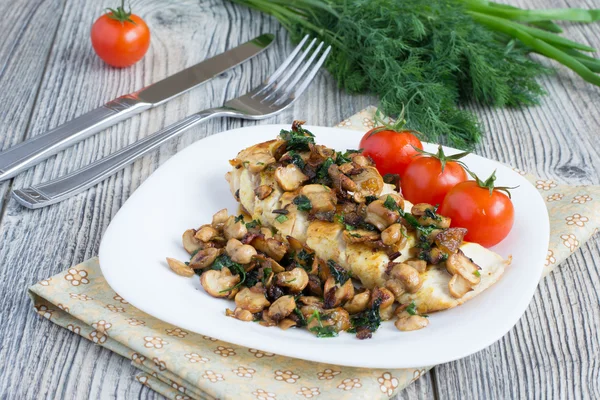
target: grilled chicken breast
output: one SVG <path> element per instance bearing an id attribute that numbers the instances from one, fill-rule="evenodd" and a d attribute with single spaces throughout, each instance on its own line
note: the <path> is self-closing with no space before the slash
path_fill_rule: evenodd
<path id="1" fill-rule="evenodd" d="M 225 175 L 232 193 L 241 206 L 254 220 L 258 220 L 264 226 L 275 228 L 281 235 L 294 237 L 314 250 L 317 256 L 325 260 L 333 260 L 347 270 L 367 288 L 384 287 L 389 283 L 390 266 L 415 257 L 417 234 L 410 230 L 404 233 L 405 238 L 392 246 L 375 247 L 364 239 L 370 232 L 351 229 L 341 221 L 331 222 L 331 218 L 315 218 L 315 216 L 338 213 L 340 205 L 336 204 L 335 191 L 341 190 L 354 198 L 360 207 L 366 208 L 365 198 L 380 198 L 384 195 L 396 196 L 406 213 L 410 213 L 412 205 L 401 198 L 392 185 L 386 184 L 374 167 L 357 158 L 352 162 L 338 167 L 334 164 L 327 169 L 334 182 L 330 187 L 320 184 L 306 184 L 309 178 L 298 165 L 308 165 L 316 154 L 330 155 L 327 148 L 314 146 L 310 151 L 286 152 L 286 141 L 278 139 L 250 147 L 241 151 L 231 163 L 234 169 Z M 399 290 L 395 293 L 397 301 L 404 305 L 414 300 L 419 312 L 423 313 L 443 310 L 457 306 L 478 295 L 498 280 L 509 262 L 493 252 L 475 243 L 462 243 L 457 255 L 450 260 L 455 264 L 451 273 L 443 260 L 435 265 L 430 265 L 418 275 L 422 284 L 416 291 Z M 367 217 L 368 222 L 382 230 L 390 225 L 384 214 Z M 311 213 L 299 209 L 298 197 L 310 198 L 312 208 Z M 278 161 L 284 157 L 293 158 L 294 162 L 286 164 Z"/>

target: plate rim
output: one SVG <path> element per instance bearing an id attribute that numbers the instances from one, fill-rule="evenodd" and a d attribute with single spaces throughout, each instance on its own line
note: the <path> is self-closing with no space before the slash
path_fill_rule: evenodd
<path id="1" fill-rule="evenodd" d="M 278 355 L 311 361 L 343 366 L 363 368 L 398 368 L 423 367 L 456 360 L 478 352 L 503 338 L 517 323 L 530 305 L 539 281 L 531 282 L 526 293 L 521 296 L 526 298 L 526 304 L 516 317 L 512 318 L 510 323 L 504 325 L 501 334 L 493 335 L 497 337 L 482 342 L 470 349 L 466 355 L 462 352 L 456 352 L 440 361 L 438 357 L 428 356 L 425 352 L 418 362 L 406 363 L 392 358 L 383 360 L 368 356 L 358 342 L 351 345 L 340 344 L 337 348 L 342 351 L 347 350 L 353 353 L 352 360 L 331 360 L 300 351 L 289 351 L 295 346 L 281 346 L 274 352 L 272 343 L 281 343 L 281 339 L 265 341 L 266 346 L 259 345 L 252 339 L 247 340 L 245 336 L 235 336 L 230 334 L 223 328 L 220 332 L 210 329 L 204 332 L 199 332 L 196 327 L 181 321 L 171 321 L 169 316 L 158 316 L 156 312 L 128 296 L 129 290 L 114 276 L 113 272 L 102 266 L 102 259 L 111 258 L 107 254 L 107 239 L 120 220 L 137 198 L 143 193 L 143 189 L 152 181 L 153 176 L 164 173 L 170 164 L 207 140 L 218 140 L 220 136 L 235 135 L 246 130 L 254 130 L 258 128 L 277 132 L 281 129 L 287 129 L 289 125 L 279 124 L 266 124 L 264 125 L 254 125 L 233 129 L 202 138 L 171 157 L 158 168 L 131 194 L 112 219 L 103 235 L 99 249 L 100 267 L 108 285 L 133 306 L 145 313 L 159 320 L 201 335 L 207 335 L 219 340 L 240 346 L 272 352 Z M 478 157 L 507 169 L 517 178 L 533 188 L 536 194 L 536 201 L 543 205 L 544 215 L 543 226 L 536 226 L 538 234 L 543 233 L 546 239 L 544 243 L 549 243 L 550 231 L 548 212 L 542 196 L 532 183 L 509 167 L 496 161 L 474 154 L 473 156 Z M 361 134 L 366 131 L 351 130 L 333 127 L 310 126 L 305 127 L 310 130 L 328 130 L 345 131 L 351 134 Z M 540 254 L 535 258 L 540 260 L 539 277 L 541 277 L 547 248 L 542 255 L 540 247 Z M 371 344 L 368 349 L 372 350 L 381 347 L 387 347 L 389 343 L 388 342 Z M 461 150 L 445 147 L 452 152 Z M 438 144 L 423 143 L 434 147 Z M 236 147 L 232 152 L 238 151 Z"/>

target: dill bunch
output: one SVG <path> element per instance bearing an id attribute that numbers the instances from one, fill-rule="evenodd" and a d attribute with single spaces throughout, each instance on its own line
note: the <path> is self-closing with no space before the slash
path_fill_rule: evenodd
<path id="1" fill-rule="evenodd" d="M 527 55 L 540 47 L 538 31 L 543 33 L 543 46 L 548 41 L 557 45 L 553 50 L 569 52 L 574 57 L 579 57 L 586 46 L 579 46 L 541 28 L 556 32 L 559 26 L 547 20 L 549 13 L 522 10 L 481 0 L 232 0 L 272 15 L 291 33 L 292 40 L 298 42 L 306 34 L 319 37 L 334 48 L 325 66 L 341 87 L 351 93 L 370 93 L 379 96 L 381 111 L 390 116 L 403 115 L 407 122 L 406 127 L 420 132 L 425 140 L 445 143 L 464 149 L 472 148 L 481 138 L 481 128 L 474 114 L 464 109 L 464 104 L 471 103 L 494 107 L 535 105 L 544 91 L 535 78 L 550 71 Z M 568 13 L 569 20 L 597 20 L 600 16 L 585 10 Z M 553 19 L 567 14 L 550 9 Z M 530 25 L 509 20 L 525 19 Z M 590 57 L 582 56 L 587 63 L 594 63 Z"/>

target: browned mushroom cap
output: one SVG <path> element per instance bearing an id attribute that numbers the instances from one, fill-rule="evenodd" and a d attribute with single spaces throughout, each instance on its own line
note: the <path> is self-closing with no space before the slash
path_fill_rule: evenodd
<path id="1" fill-rule="evenodd" d="M 347 176 L 340 171 L 339 167 L 335 164 L 331 164 L 328 169 L 328 174 L 332 180 L 332 186 L 338 193 L 342 193 L 344 191 L 349 191 L 354 192 L 358 190 L 358 185 Z"/>
<path id="2" fill-rule="evenodd" d="M 212 265 L 218 256 L 222 254 L 223 250 L 215 248 L 207 248 L 197 252 L 192 258 L 189 263 L 189 267 L 193 269 L 201 269 L 206 268 Z"/>
<path id="3" fill-rule="evenodd" d="M 399 316 L 399 317 L 395 323 L 396 328 L 401 331 L 411 331 L 421 329 L 427 326 L 429 323 L 428 319 L 422 316 L 416 315 L 412 315 L 404 311 Z"/>
<path id="4" fill-rule="evenodd" d="M 205 247 L 205 244 L 195 237 L 196 231 L 193 229 L 188 229 L 183 233 L 182 238 L 183 247 L 190 255 Z"/>
<path id="5" fill-rule="evenodd" d="M 333 326 L 336 332 L 347 331 L 350 327 L 350 318 L 349 313 L 344 309 L 340 307 L 330 310 L 325 310 L 324 314 L 331 326 Z"/>
<path id="6" fill-rule="evenodd" d="M 422 286 L 423 282 L 420 278 L 418 271 L 416 269 L 405 263 L 401 263 L 393 266 L 389 273 L 389 277 L 400 282 L 405 290 L 409 293 L 416 293 Z"/>
<path id="7" fill-rule="evenodd" d="M 370 299 L 371 294 L 368 289 L 363 292 L 354 295 L 352 299 L 344 304 L 343 308 L 350 314 L 356 314 L 366 309 Z"/>
<path id="8" fill-rule="evenodd" d="M 352 153 L 348 155 L 350 156 L 349 157 L 352 161 L 353 162 L 362 167 L 373 166 L 374 164 L 371 159 L 365 156 L 360 153 Z"/>
<path id="9" fill-rule="evenodd" d="M 460 298 L 470 291 L 471 291 L 473 285 L 462 277 L 461 275 L 455 274 L 450 280 L 448 284 L 448 288 L 451 295 L 455 298 Z"/>
<path id="10" fill-rule="evenodd" d="M 416 269 L 419 273 L 422 273 L 426 271 L 427 263 L 427 262 L 423 260 L 416 259 L 414 260 L 406 260 L 405 263 Z"/>
<path id="11" fill-rule="evenodd" d="M 406 241 L 407 237 L 407 233 L 406 228 L 402 225 L 398 223 L 394 223 L 381 232 L 381 236 L 382 242 L 386 245 L 390 246 L 396 244 L 404 245 Z"/>
<path id="12" fill-rule="evenodd" d="M 471 286 L 477 285 L 481 280 L 479 272 L 481 268 L 475 264 L 472 260 L 465 256 L 462 251 L 458 251 L 457 253 L 450 255 L 446 261 L 446 268 L 450 274 L 454 275 L 457 274 L 459 275 L 471 284 Z"/>
<path id="13" fill-rule="evenodd" d="M 203 242 L 208 242 L 219 235 L 219 234 L 218 230 L 213 227 L 209 224 L 201 226 L 196 232 L 195 237 L 195 238 Z"/>
<path id="14" fill-rule="evenodd" d="M 354 287 L 351 280 L 349 279 L 341 286 L 334 281 L 336 280 L 332 277 L 329 277 L 325 283 L 323 291 L 324 291 L 324 307 L 328 309 L 334 308 L 342 305 L 346 302 L 354 297 Z"/>
<path id="15" fill-rule="evenodd" d="M 266 238 L 262 236 L 257 236 L 252 240 L 251 244 L 257 250 L 262 252 L 276 261 L 280 261 L 284 256 L 288 250 L 288 246 L 284 243 L 280 241 L 273 238 Z"/>
<path id="16" fill-rule="evenodd" d="M 323 306 L 323 302 L 319 297 L 313 296 L 299 296 L 297 302 L 304 305 L 314 305 L 322 308 Z"/>
<path id="17" fill-rule="evenodd" d="M 433 226 L 444 229 L 450 227 L 451 219 L 447 217 L 442 216 L 436 213 L 436 208 L 430 204 L 426 203 L 418 203 L 420 204 L 415 204 L 411 210 L 411 213 L 418 218 L 419 224 L 423 226 Z"/>
<path id="18" fill-rule="evenodd" d="M 436 265 L 447 259 L 448 256 L 444 251 L 437 247 L 434 247 L 430 249 L 425 251 L 424 250 L 420 257 L 421 257 L 429 263 L 429 264 Z"/>
<path id="19" fill-rule="evenodd" d="M 323 185 L 317 184 L 310 184 L 302 187 L 300 191 L 301 194 L 306 196 L 310 201 L 312 206 L 311 213 L 335 211 L 337 202 L 336 194 L 329 188 Z"/>
<path id="20" fill-rule="evenodd" d="M 281 145 L 278 141 L 272 140 L 249 147 L 241 151 L 236 158 L 230 161 L 230 165 L 237 167 L 242 166 L 250 171 L 250 172 L 255 173 L 259 172 L 265 169 L 267 165 L 276 162 L 273 152 L 276 149 Z"/>
<path id="21" fill-rule="evenodd" d="M 168 264 L 172 271 L 181 276 L 190 277 L 194 275 L 194 271 L 188 266 L 184 263 L 178 260 L 171 258 L 166 258 L 166 260 Z"/>
<path id="22" fill-rule="evenodd" d="M 242 220 L 235 222 L 236 218 L 234 216 L 230 216 L 225 223 L 224 228 L 224 235 L 227 240 L 233 238 L 238 239 L 242 239 L 248 232 L 245 224 Z"/>
<path id="23" fill-rule="evenodd" d="M 319 307 L 314 305 L 303 306 L 300 310 L 307 321 L 307 329 L 316 335 L 317 331 L 317 327 L 321 329 L 331 327 L 332 331 L 337 332 L 344 331 L 350 328 L 350 317 L 347 311 L 340 307 L 328 310 L 324 310 Z M 318 312 L 319 318 L 315 318 L 316 313 Z"/>
<path id="24" fill-rule="evenodd" d="M 399 218 L 399 214 L 397 211 L 389 209 L 384 204 L 385 200 L 379 199 L 370 203 L 367 207 L 366 216 L 365 221 L 374 225 L 381 231 L 385 230 L 389 226 L 397 222 Z"/>
<path id="25" fill-rule="evenodd" d="M 239 320 L 247 322 L 252 321 L 253 321 L 254 317 L 252 313 L 249 311 L 238 307 L 233 311 L 229 310 L 231 309 L 226 309 L 226 316 L 230 316 Z"/>
<path id="26" fill-rule="evenodd" d="M 274 177 L 277 182 L 283 191 L 291 191 L 295 190 L 301 186 L 305 182 L 309 179 L 295 164 L 289 164 L 284 167 L 280 166 L 275 170 Z"/>
<path id="27" fill-rule="evenodd" d="M 433 205 L 426 203 L 416 203 L 418 204 L 414 204 L 411 210 L 411 214 L 412 214 L 416 217 L 418 217 L 425 216 L 427 212 L 435 213 L 436 209 Z"/>
<path id="28" fill-rule="evenodd" d="M 276 285 L 283 287 L 287 287 L 291 293 L 300 293 L 308 285 L 309 279 L 308 275 L 304 269 L 299 267 L 293 269 L 290 271 L 281 272 L 276 275 Z"/>
<path id="29" fill-rule="evenodd" d="M 263 200 L 270 196 L 274 189 L 269 185 L 260 185 L 254 190 L 255 194 L 259 200 Z"/>
<path id="30" fill-rule="evenodd" d="M 296 326 L 297 322 L 289 318 L 285 318 L 279 322 L 278 327 L 282 329 L 282 330 L 286 330 L 290 328 L 291 327 Z"/>
<path id="31" fill-rule="evenodd" d="M 228 297 L 231 298 L 237 294 L 237 289 L 230 290 L 240 282 L 240 275 L 232 275 L 230 270 L 226 267 L 222 267 L 221 271 L 213 270 L 209 270 L 203 273 L 200 278 L 201 284 L 207 293 L 214 297 L 220 298 L 224 298 Z"/>
<path id="32" fill-rule="evenodd" d="M 357 229 L 359 230 L 354 230 L 350 231 L 346 230 L 343 231 L 343 238 L 346 243 L 360 243 L 379 240 L 381 235 L 377 232 L 364 230 Z"/>
<path id="33" fill-rule="evenodd" d="M 247 264 L 252 261 L 253 257 L 257 255 L 255 248 L 249 245 L 242 244 L 238 239 L 232 238 L 227 241 L 226 251 L 232 261 L 242 264 Z"/>
<path id="34" fill-rule="evenodd" d="M 255 313 L 260 312 L 271 304 L 265 297 L 263 291 L 259 288 L 254 287 L 252 288 L 245 288 L 236 294 L 235 299 L 236 306 L 248 311 L 254 314 Z"/>
<path id="35" fill-rule="evenodd" d="M 217 229 L 222 229 L 223 226 L 227 220 L 229 218 L 227 209 L 226 208 L 219 211 L 213 215 L 212 222 L 212 226 Z"/>
<path id="36" fill-rule="evenodd" d="M 463 228 L 450 228 L 437 234 L 435 238 L 435 242 L 437 246 L 448 254 L 452 254 L 458 251 L 463 241 L 463 239 L 467 232 L 467 229 Z"/>
<path id="37" fill-rule="evenodd" d="M 384 184 L 383 179 L 375 167 L 369 166 L 364 166 L 363 170 L 358 174 L 351 177 L 357 187 L 356 191 L 354 193 L 354 197 L 355 201 L 362 203 L 367 196 L 379 196 L 383 190 Z"/>
<path id="38" fill-rule="evenodd" d="M 296 307 L 295 301 L 293 297 L 289 295 L 284 295 L 286 296 L 279 297 L 276 301 L 272 303 L 268 310 L 267 316 L 273 321 L 278 322 L 290 315 Z"/>
<path id="39" fill-rule="evenodd" d="M 254 258 L 264 270 L 264 268 L 269 268 L 275 273 L 277 273 L 285 271 L 285 268 L 283 267 L 278 263 L 274 260 L 261 254 L 257 254 Z"/>

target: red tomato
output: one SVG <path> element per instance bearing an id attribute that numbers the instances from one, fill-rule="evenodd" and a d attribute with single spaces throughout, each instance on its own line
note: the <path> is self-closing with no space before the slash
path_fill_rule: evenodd
<path id="1" fill-rule="evenodd" d="M 509 196 L 502 192 L 505 188 L 493 188 L 493 180 L 495 179 L 495 173 L 486 182 L 482 182 L 478 179 L 474 181 L 467 181 L 459 183 L 450 190 L 444 199 L 438 213 L 451 218 L 451 226 L 463 227 L 468 230 L 465 240 L 478 243 L 486 247 L 490 247 L 502 241 L 508 234 L 513 226 L 514 218 L 514 208 Z M 494 189 L 490 193 L 490 187 Z"/>
<path id="2" fill-rule="evenodd" d="M 441 145 L 437 154 L 425 153 L 427 155 L 416 158 L 407 166 L 401 179 L 401 187 L 403 196 L 414 204 L 423 203 L 428 203 L 432 205 L 441 205 L 444 198 L 451 188 L 457 184 L 467 180 L 468 176 L 461 164 L 455 161 L 468 153 L 463 153 L 446 157 L 443 152 Z"/>
<path id="3" fill-rule="evenodd" d="M 377 168 L 381 175 L 391 173 L 403 175 L 404 171 L 408 165 L 418 153 L 415 147 L 419 149 L 423 148 L 421 141 L 410 131 L 406 130 L 397 131 L 383 127 L 379 127 L 373 129 L 365 134 L 360 142 L 360 148 L 364 149 L 363 154 L 372 158 L 375 163 Z"/>
<path id="4" fill-rule="evenodd" d="M 115 10 L 111 9 L 109 13 L 103 15 L 96 20 L 91 29 L 91 39 L 93 47 L 98 56 L 108 64 L 117 67 L 126 67 L 134 64 L 140 60 L 148 50 L 150 42 L 150 31 L 143 19 L 136 15 L 125 11 L 122 5 Z"/>

